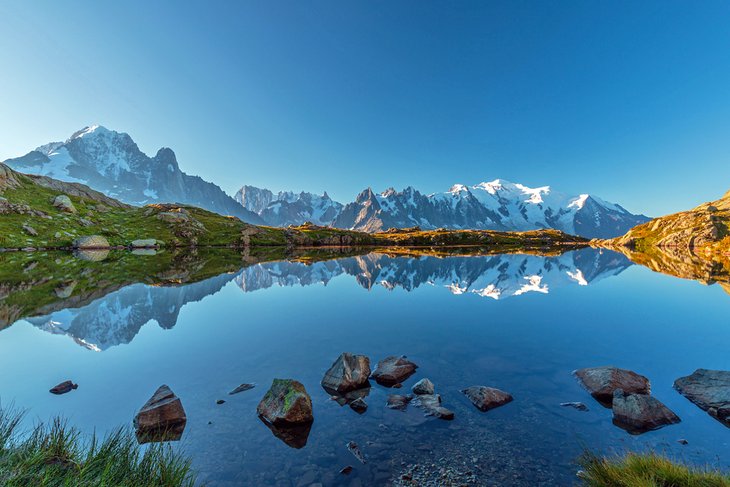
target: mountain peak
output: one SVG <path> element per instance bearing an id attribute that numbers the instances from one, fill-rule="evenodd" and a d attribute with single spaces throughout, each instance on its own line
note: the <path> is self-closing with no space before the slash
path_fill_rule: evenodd
<path id="1" fill-rule="evenodd" d="M 68 140 L 78 139 L 91 134 L 101 135 L 102 134 L 108 134 L 114 132 L 102 126 L 97 124 L 98 125 L 93 125 L 87 126 L 75 132 L 70 136 Z"/>

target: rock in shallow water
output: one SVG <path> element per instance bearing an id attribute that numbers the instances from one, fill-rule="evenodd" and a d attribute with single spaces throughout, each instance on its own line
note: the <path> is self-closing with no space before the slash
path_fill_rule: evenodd
<path id="1" fill-rule="evenodd" d="M 613 423 L 632 434 L 639 434 L 660 428 L 664 426 L 681 422 L 680 418 L 660 401 L 652 396 L 645 394 L 625 394 L 623 390 L 618 389 L 614 391 L 612 404 L 613 414 Z"/>
<path id="2" fill-rule="evenodd" d="M 267 422 L 275 426 L 290 426 L 311 423 L 313 418 L 311 398 L 301 383 L 291 379 L 274 379 L 271 386 L 257 407 L 257 414 Z"/>
<path id="3" fill-rule="evenodd" d="M 138 441 L 141 443 L 167 441 L 175 441 L 180 439 L 186 424 L 186 415 L 180 399 L 175 395 L 167 385 L 161 385 L 134 418 L 134 426 L 136 430 Z"/>
<path id="4" fill-rule="evenodd" d="M 256 384 L 252 383 L 243 383 L 230 392 L 229 391 L 229 395 L 233 395 L 242 392 L 247 391 L 254 388 Z"/>
<path id="5" fill-rule="evenodd" d="M 412 392 L 417 395 L 430 394 L 434 394 L 435 390 L 435 386 L 428 378 L 424 378 L 417 382 L 412 388 Z"/>
<path id="6" fill-rule="evenodd" d="M 475 407 L 482 411 L 487 411 L 499 407 L 512 401 L 513 398 L 510 394 L 495 388 L 483 386 L 473 386 L 461 391 L 462 393 L 466 395 Z"/>
<path id="7" fill-rule="evenodd" d="M 341 394 L 370 386 L 368 380 L 371 372 L 369 358 L 363 355 L 356 355 L 346 352 L 341 354 L 327 371 L 324 376 L 321 383 L 322 387 L 329 392 L 336 392 Z"/>
<path id="8" fill-rule="evenodd" d="M 372 374 L 372 378 L 382 385 L 391 387 L 399 383 L 401 383 L 413 374 L 417 368 L 416 364 L 410 361 L 404 356 L 390 356 L 378 362 L 376 369 Z"/>
<path id="9" fill-rule="evenodd" d="M 64 394 L 69 392 L 78 388 L 78 385 L 69 380 L 70 381 L 65 381 L 51 388 L 49 392 L 58 395 Z"/>
<path id="10" fill-rule="evenodd" d="M 352 409 L 359 414 L 363 414 L 367 410 L 368 406 L 366 402 L 361 398 L 357 398 L 349 404 L 350 408 Z"/>
<path id="11" fill-rule="evenodd" d="M 727 426 L 730 426 L 730 371 L 698 369 L 689 376 L 677 379 L 674 383 L 675 389 L 696 405 Z"/>
<path id="12" fill-rule="evenodd" d="M 405 410 L 408 404 L 411 400 L 413 396 L 407 395 L 409 396 L 397 395 L 389 395 L 387 400 L 386 407 L 391 408 L 389 409 Z"/>
<path id="13" fill-rule="evenodd" d="M 576 370 L 574 373 L 591 395 L 602 404 L 607 407 L 611 407 L 614 391 L 621 388 L 625 394 L 650 394 L 650 384 L 647 378 L 632 371 L 611 366 L 604 366 L 602 367 L 587 368 Z"/>
<path id="14" fill-rule="evenodd" d="M 560 406 L 565 407 L 570 407 L 582 412 L 586 412 L 590 410 L 589 409 L 584 403 L 580 402 L 565 402 L 560 404 Z"/>
<path id="15" fill-rule="evenodd" d="M 361 451 L 357 443 L 353 441 L 349 441 L 346 445 L 348 449 L 362 464 L 366 464 L 367 463 L 364 456 Z"/>
<path id="16" fill-rule="evenodd" d="M 438 394 L 424 394 L 416 396 L 413 400 L 413 405 L 424 410 L 426 416 L 432 416 L 440 419 L 449 420 L 454 419 L 454 413 L 450 410 L 442 406 L 441 405 L 441 396 Z"/>

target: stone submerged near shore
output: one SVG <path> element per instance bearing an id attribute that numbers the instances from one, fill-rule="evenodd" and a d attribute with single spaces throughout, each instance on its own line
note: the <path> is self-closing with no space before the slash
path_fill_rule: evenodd
<path id="1" fill-rule="evenodd" d="M 262 421 L 272 432 L 278 438 L 292 448 L 300 449 L 306 445 L 313 421 L 314 421 L 311 398 L 302 384 L 294 379 L 274 379 L 270 388 L 257 406 L 257 414 Z"/>
<path id="2" fill-rule="evenodd" d="M 418 366 L 409 360 L 404 356 L 390 356 L 378 362 L 377 366 L 371 377 L 379 384 L 388 387 L 393 387 L 400 384 L 414 374 Z"/>
<path id="3" fill-rule="evenodd" d="M 726 426 L 730 427 L 730 371 L 702 369 L 698 369 L 690 375 L 677 379 L 674 383 L 674 388 L 681 394 L 703 410 Z"/>
<path id="4" fill-rule="evenodd" d="M 162 385 L 144 405 L 135 417 L 133 422 L 138 440 L 140 444 L 151 442 L 176 441 L 180 440 L 186 426 L 187 418 L 181 401 L 167 385 Z"/>
<path id="5" fill-rule="evenodd" d="M 680 418 L 660 401 L 651 395 L 651 389 L 649 379 L 644 376 L 630 370 L 609 366 L 578 369 L 573 373 L 590 394 L 603 406 L 612 409 L 613 415 L 613 423 L 631 434 L 637 435 L 669 425 L 681 422 Z"/>
<path id="6" fill-rule="evenodd" d="M 510 394 L 495 388 L 483 386 L 472 386 L 461 391 L 472 403 L 478 410 L 485 412 L 504 405 L 512 401 L 513 399 L 512 395 Z"/>

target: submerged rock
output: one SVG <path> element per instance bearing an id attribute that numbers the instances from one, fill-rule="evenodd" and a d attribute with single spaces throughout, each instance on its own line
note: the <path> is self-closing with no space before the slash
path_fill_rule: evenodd
<path id="1" fill-rule="evenodd" d="M 273 434 L 277 438 L 283 442 L 288 446 L 295 449 L 300 449 L 306 446 L 313 422 L 294 425 L 287 425 L 277 426 L 270 423 L 260 416 L 259 418 Z"/>
<path id="2" fill-rule="evenodd" d="M 371 373 L 369 357 L 362 355 L 356 355 L 346 352 L 339 356 L 325 374 L 322 380 L 321 384 L 324 389 L 330 393 L 335 392 L 341 394 L 366 387 L 370 387 L 368 379 Z"/>
<path id="3" fill-rule="evenodd" d="M 410 361 L 404 356 L 390 356 L 378 362 L 375 372 L 374 370 L 372 377 L 379 384 L 386 386 L 392 386 L 396 384 L 401 383 L 413 374 L 417 368 L 416 364 Z"/>
<path id="4" fill-rule="evenodd" d="M 140 443 L 168 441 L 176 441 L 180 439 L 186 425 L 187 418 L 180 399 L 175 395 L 167 385 L 162 385 L 144 405 L 134 418 L 134 426 L 136 430 L 137 438 Z"/>
<path id="5" fill-rule="evenodd" d="M 432 416 L 440 419 L 451 420 L 454 418 L 454 413 L 450 410 L 442 406 L 441 405 L 441 396 L 438 394 L 424 394 L 416 396 L 413 400 L 413 405 L 424 410 L 426 416 Z"/>
<path id="6" fill-rule="evenodd" d="M 417 382 L 412 388 L 412 392 L 416 395 L 430 394 L 434 394 L 435 390 L 435 386 L 428 378 L 424 378 Z"/>
<path id="7" fill-rule="evenodd" d="M 338 472 L 342 475 L 348 475 L 353 471 L 353 467 L 351 465 L 347 465 Z"/>
<path id="8" fill-rule="evenodd" d="M 613 394 L 616 389 L 622 389 L 625 394 L 650 394 L 650 384 L 647 378 L 632 371 L 611 366 L 604 366 L 602 367 L 587 368 L 576 370 L 574 373 L 591 395 L 602 404 L 607 407 L 611 407 L 613 399 Z"/>
<path id="9" fill-rule="evenodd" d="M 78 388 L 78 385 L 69 380 L 61 383 L 53 387 L 48 391 L 54 394 L 59 395 L 67 393 Z"/>
<path id="10" fill-rule="evenodd" d="M 512 401 L 514 399 L 510 394 L 495 388 L 483 386 L 473 386 L 460 391 L 466 395 L 475 407 L 482 411 L 487 411 L 499 407 Z"/>
<path id="11" fill-rule="evenodd" d="M 386 407 L 391 409 L 402 410 L 406 410 L 408 403 L 412 400 L 412 396 L 408 395 L 409 396 L 397 395 L 389 395 L 387 399 Z"/>
<path id="12" fill-rule="evenodd" d="M 105 237 L 98 235 L 91 235 L 77 238 L 73 243 L 73 247 L 77 249 L 104 249 L 110 247 L 109 243 Z"/>
<path id="13" fill-rule="evenodd" d="M 674 383 L 674 388 L 692 402 L 718 420 L 730 427 L 730 371 L 698 369 L 690 375 L 677 379 Z"/>
<path id="14" fill-rule="evenodd" d="M 306 424 L 313 422 L 312 404 L 310 396 L 300 382 L 290 379 L 274 379 L 271 386 L 257 407 L 257 414 L 267 422 L 275 426 L 289 426 Z"/>
<path id="15" fill-rule="evenodd" d="M 357 412 L 358 414 L 362 414 L 367 410 L 368 406 L 366 402 L 361 398 L 357 398 L 357 399 L 349 403 L 350 408 Z"/>
<path id="16" fill-rule="evenodd" d="M 590 409 L 583 403 L 581 402 L 565 402 L 560 404 L 560 406 L 565 407 L 571 407 L 579 411 L 586 412 Z"/>
<path id="17" fill-rule="evenodd" d="M 230 392 L 229 391 L 229 395 L 233 395 L 242 392 L 247 391 L 254 388 L 256 384 L 252 383 L 243 383 Z"/>
<path id="18" fill-rule="evenodd" d="M 367 463 L 364 456 L 359 448 L 358 444 L 353 441 L 349 441 L 346 445 L 348 449 L 362 464 L 366 464 Z"/>
<path id="19" fill-rule="evenodd" d="M 362 388 L 342 394 L 332 391 L 325 389 L 331 395 L 331 399 L 337 402 L 341 406 L 343 406 L 351 404 L 359 399 L 364 400 L 370 394 L 371 388 L 369 387 Z"/>
<path id="20" fill-rule="evenodd" d="M 647 394 L 625 394 L 623 390 L 618 389 L 614 391 L 612 404 L 613 414 L 613 423 L 632 434 L 639 434 L 660 428 L 664 426 L 681 422 L 680 418 L 659 400 Z"/>

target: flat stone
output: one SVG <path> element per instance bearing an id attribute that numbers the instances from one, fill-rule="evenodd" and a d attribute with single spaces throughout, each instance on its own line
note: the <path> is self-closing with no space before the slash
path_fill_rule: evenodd
<path id="1" fill-rule="evenodd" d="M 565 407 L 570 407 L 582 412 L 586 412 L 590 410 L 589 409 L 584 403 L 580 402 L 565 402 L 560 404 L 560 406 Z"/>
<path id="2" fill-rule="evenodd" d="M 158 240 L 154 239 L 138 239 L 134 240 L 130 243 L 130 247 L 135 248 L 150 248 L 159 246 Z"/>
<path id="3" fill-rule="evenodd" d="M 696 405 L 727 426 L 730 426 L 730 371 L 702 369 L 698 369 L 690 375 L 677 379 L 674 383 L 675 389 Z"/>
<path id="4" fill-rule="evenodd" d="M 396 384 L 401 383 L 414 374 L 417 368 L 416 364 L 410 361 L 404 356 L 390 356 L 378 362 L 375 372 L 374 370 L 372 377 L 379 384 L 386 386 L 392 386 Z"/>
<path id="5" fill-rule="evenodd" d="M 611 366 L 605 366 L 601 367 L 587 368 L 576 370 L 574 373 L 591 395 L 602 404 L 607 407 L 611 407 L 613 399 L 613 394 L 616 389 L 622 389 L 625 394 L 650 394 L 650 383 L 647 378 L 632 371 Z"/>
<path id="6" fill-rule="evenodd" d="M 612 404 L 614 424 L 626 430 L 632 434 L 639 434 L 660 428 L 664 426 L 681 422 L 680 418 L 659 400 L 647 394 L 625 394 L 622 389 L 615 390 Z"/>
<path id="7" fill-rule="evenodd" d="M 495 388 L 483 386 L 473 386 L 460 391 L 466 395 L 475 407 L 482 411 L 488 411 L 506 404 L 512 401 L 513 398 L 510 394 Z"/>
<path id="8" fill-rule="evenodd" d="M 230 392 L 229 391 L 229 395 L 232 395 L 247 391 L 252 389 L 257 385 L 253 383 L 243 383 Z"/>
<path id="9" fill-rule="evenodd" d="M 346 444 L 347 448 L 353 455 L 358 460 L 363 464 L 367 463 L 365 458 L 360 449 L 357 443 L 353 441 L 351 441 Z"/>
<path id="10" fill-rule="evenodd" d="M 67 393 L 78 388 L 78 385 L 69 380 L 61 383 L 53 387 L 48 391 L 54 394 L 59 395 Z"/>

